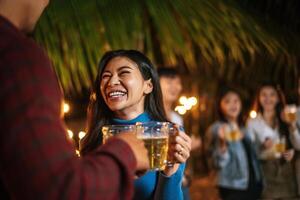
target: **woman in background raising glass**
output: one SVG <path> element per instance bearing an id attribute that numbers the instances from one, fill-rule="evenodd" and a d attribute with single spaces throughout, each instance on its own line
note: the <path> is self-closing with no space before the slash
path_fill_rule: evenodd
<path id="1" fill-rule="evenodd" d="M 283 111 L 285 104 L 284 96 L 283 95 L 279 88 L 272 84 L 267 83 L 260 87 L 257 93 L 254 107 L 258 114 L 257 118 L 248 120 L 248 127 L 252 138 L 255 142 L 262 168 L 264 180 L 265 183 L 263 192 L 262 199 L 297 199 L 296 176 L 292 160 L 294 156 L 297 138 L 297 130 L 283 120 Z"/>

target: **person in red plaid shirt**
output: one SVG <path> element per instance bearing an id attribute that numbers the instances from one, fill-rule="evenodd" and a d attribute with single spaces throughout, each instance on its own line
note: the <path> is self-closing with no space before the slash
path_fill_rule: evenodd
<path id="1" fill-rule="evenodd" d="M 136 171 L 148 169 L 149 165 L 146 150 L 142 141 L 135 138 L 133 134 L 127 133 L 121 134 L 112 139 L 104 145 L 100 146 L 83 158 L 78 158 L 73 148 L 66 140 L 66 132 L 61 115 L 62 94 L 56 77 L 49 60 L 41 48 L 37 46 L 35 42 L 24 35 L 32 30 L 43 10 L 48 5 L 48 0 L 0 0 L 0 80 L 1 84 L 0 91 L 0 125 L 1 129 L 0 138 L 0 199 L 114 199 L 131 199 L 133 195 L 133 178 Z"/>

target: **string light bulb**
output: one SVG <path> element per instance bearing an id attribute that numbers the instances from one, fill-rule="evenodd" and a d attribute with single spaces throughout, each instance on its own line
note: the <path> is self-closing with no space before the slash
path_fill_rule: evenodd
<path id="1" fill-rule="evenodd" d="M 80 157 L 80 151 L 79 150 L 75 150 L 75 154 L 79 157 Z"/>
<path id="2" fill-rule="evenodd" d="M 188 97 L 188 102 L 193 106 L 195 106 L 197 103 L 197 98 L 195 97 L 190 97 L 189 99 Z"/>
<path id="3" fill-rule="evenodd" d="M 64 113 L 68 113 L 70 111 L 70 107 L 69 104 L 64 102 L 63 105 L 63 111 Z"/>
<path id="4" fill-rule="evenodd" d="M 179 99 L 180 104 L 184 105 L 184 103 L 185 105 L 188 100 L 186 96 L 181 96 Z"/>
<path id="5" fill-rule="evenodd" d="M 252 112 L 251 110 L 249 114 L 250 118 L 252 118 L 253 119 L 257 117 L 257 112 L 254 110 L 252 110 Z"/>
<path id="6" fill-rule="evenodd" d="M 190 110 L 192 107 L 192 103 L 191 105 L 189 101 L 188 101 L 183 105 L 186 110 Z"/>
<path id="7" fill-rule="evenodd" d="M 73 133 L 71 130 L 67 130 L 68 134 L 68 137 L 71 139 L 73 139 L 74 134 Z"/>
<path id="8" fill-rule="evenodd" d="M 185 96 L 181 96 L 179 99 L 179 103 L 182 104 L 178 106 L 175 108 L 175 112 L 176 110 L 180 115 L 184 115 L 187 111 L 187 110 L 191 110 L 193 106 L 195 106 L 198 102 L 197 98 L 192 96 L 193 97 L 188 98 Z"/>
<path id="9" fill-rule="evenodd" d="M 184 115 L 186 112 L 186 108 L 183 106 L 176 106 L 175 111 L 177 111 L 180 115 Z"/>
<path id="10" fill-rule="evenodd" d="M 85 137 L 86 133 L 87 132 L 81 131 L 80 131 L 78 135 L 78 136 L 80 140 Z"/>

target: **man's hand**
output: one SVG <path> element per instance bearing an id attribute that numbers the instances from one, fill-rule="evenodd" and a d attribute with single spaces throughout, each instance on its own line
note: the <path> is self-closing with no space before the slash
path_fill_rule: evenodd
<path id="1" fill-rule="evenodd" d="M 137 139 L 136 135 L 132 133 L 122 133 L 115 136 L 116 137 L 122 140 L 128 144 L 131 148 L 137 161 L 137 171 L 143 171 L 149 169 L 149 161 L 147 149 L 145 148 L 144 143 L 142 140 Z"/>

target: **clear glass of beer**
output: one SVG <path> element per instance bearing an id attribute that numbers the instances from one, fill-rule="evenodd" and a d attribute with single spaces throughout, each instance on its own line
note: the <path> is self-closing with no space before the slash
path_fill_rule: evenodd
<path id="1" fill-rule="evenodd" d="M 102 132 L 103 136 L 102 140 L 103 144 L 111 137 L 120 133 L 125 132 L 131 132 L 135 134 L 136 132 L 136 126 L 134 125 L 106 125 L 102 127 Z"/>
<path id="2" fill-rule="evenodd" d="M 284 108 L 284 112 L 286 120 L 291 123 L 296 121 L 297 119 L 297 106 L 294 104 L 290 104 L 288 105 Z"/>
<path id="3" fill-rule="evenodd" d="M 232 142 L 237 141 L 241 139 L 241 135 L 240 131 L 237 126 L 233 125 L 226 125 L 225 128 L 225 136 L 226 140 Z"/>
<path id="4" fill-rule="evenodd" d="M 283 137 L 281 137 L 278 139 L 276 144 L 275 145 L 276 152 L 281 154 L 285 152 L 286 150 L 286 141 L 285 137 L 281 136 Z"/>
<path id="5" fill-rule="evenodd" d="M 146 149 L 147 147 L 150 166 L 150 170 L 164 170 L 168 161 L 167 162 L 168 155 L 169 137 L 170 127 L 171 123 L 167 122 L 148 122 L 146 123 L 139 123 L 136 125 L 136 129 L 137 137 L 138 138 L 144 141 L 144 142 Z"/>

